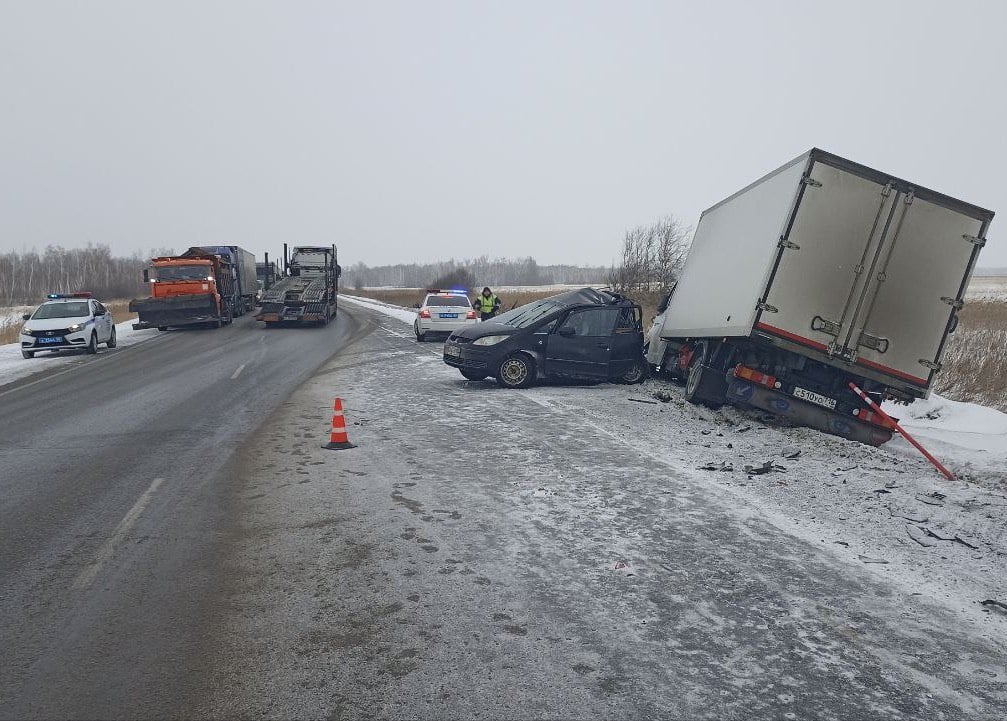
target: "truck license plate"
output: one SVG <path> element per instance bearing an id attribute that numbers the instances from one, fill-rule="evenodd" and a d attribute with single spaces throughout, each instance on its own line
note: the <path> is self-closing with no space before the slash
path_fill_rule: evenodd
<path id="1" fill-rule="evenodd" d="M 793 395 L 796 397 L 827 408 L 835 410 L 837 404 L 836 400 L 808 390 L 800 387 L 794 387 Z"/>

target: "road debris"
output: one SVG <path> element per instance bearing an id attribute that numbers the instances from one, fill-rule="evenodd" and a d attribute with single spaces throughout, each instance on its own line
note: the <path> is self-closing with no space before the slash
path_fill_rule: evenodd
<path id="1" fill-rule="evenodd" d="M 992 599 L 987 599 L 982 601 L 981 600 L 981 605 L 990 609 L 995 609 L 1001 611 L 1007 611 L 1007 603 Z"/>
<path id="2" fill-rule="evenodd" d="M 916 500 L 929 505 L 938 506 L 944 506 L 944 501 L 946 495 L 935 491 L 929 494 L 919 493 L 915 496 Z"/>
<path id="3" fill-rule="evenodd" d="M 636 574 L 628 562 L 619 560 L 615 563 L 613 570 L 623 576 L 629 577 Z"/>
<path id="4" fill-rule="evenodd" d="M 786 467 L 776 464 L 771 460 L 757 466 L 747 465 L 744 466 L 744 471 L 750 475 L 760 475 L 772 472 L 786 472 Z"/>
<path id="5" fill-rule="evenodd" d="M 801 449 L 797 449 L 789 452 L 784 452 L 784 458 L 792 460 L 797 458 L 801 455 L 802 451 Z"/>
<path id="6" fill-rule="evenodd" d="M 717 471 L 727 471 L 729 472 L 734 470 L 733 463 L 724 461 L 718 464 L 713 461 L 711 461 L 702 466 L 698 467 L 700 470 Z"/>
<path id="7" fill-rule="evenodd" d="M 634 402 L 640 403 L 657 405 L 658 403 L 656 401 L 634 398 L 628 398 L 627 400 Z"/>
<path id="8" fill-rule="evenodd" d="M 920 527 L 908 523 L 904 526 L 910 538 L 923 547 L 932 547 L 936 545 L 933 541 L 928 540 L 927 535 Z"/>
<path id="9" fill-rule="evenodd" d="M 858 559 L 867 564 L 889 564 L 889 561 L 885 559 L 880 559 L 869 557 L 858 553 Z"/>

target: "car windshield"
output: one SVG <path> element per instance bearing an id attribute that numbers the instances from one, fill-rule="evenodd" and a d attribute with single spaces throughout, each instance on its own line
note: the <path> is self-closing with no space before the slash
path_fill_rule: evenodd
<path id="1" fill-rule="evenodd" d="M 466 296 L 428 296 L 424 304 L 428 307 L 460 307 L 469 308 L 470 304 Z"/>
<path id="2" fill-rule="evenodd" d="M 89 316 L 90 313 L 87 300 L 79 302 L 49 303 L 43 305 L 38 308 L 32 316 L 32 319 L 68 318 L 85 316 Z"/>
<path id="3" fill-rule="evenodd" d="M 175 266 L 155 266 L 153 275 L 158 281 L 197 280 L 206 280 L 211 273 L 211 268 L 207 265 L 177 265 Z"/>
<path id="4" fill-rule="evenodd" d="M 502 314 L 494 318 L 493 322 L 501 323 L 516 328 L 524 328 L 543 318 L 561 307 L 559 303 L 549 300 L 542 300 L 525 305 Z"/>

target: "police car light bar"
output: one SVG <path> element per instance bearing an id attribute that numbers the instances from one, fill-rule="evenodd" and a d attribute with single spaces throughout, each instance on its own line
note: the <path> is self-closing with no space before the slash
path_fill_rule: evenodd
<path id="1" fill-rule="evenodd" d="M 92 298 L 92 292 L 76 292 L 78 293 L 66 294 L 51 293 L 46 296 L 47 299 L 59 299 L 82 298 Z"/>

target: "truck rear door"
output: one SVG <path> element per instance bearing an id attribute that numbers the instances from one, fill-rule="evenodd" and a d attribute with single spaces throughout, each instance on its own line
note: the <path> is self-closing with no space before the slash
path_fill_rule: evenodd
<path id="1" fill-rule="evenodd" d="M 911 186 L 883 175 L 816 159 L 812 163 L 788 232 L 781 243 L 780 256 L 757 323 L 761 329 L 824 352 L 833 357 L 896 378 L 919 388 L 928 388 L 955 307 L 971 269 L 986 222 L 953 207 L 957 202 L 922 189 L 920 198 Z"/>

